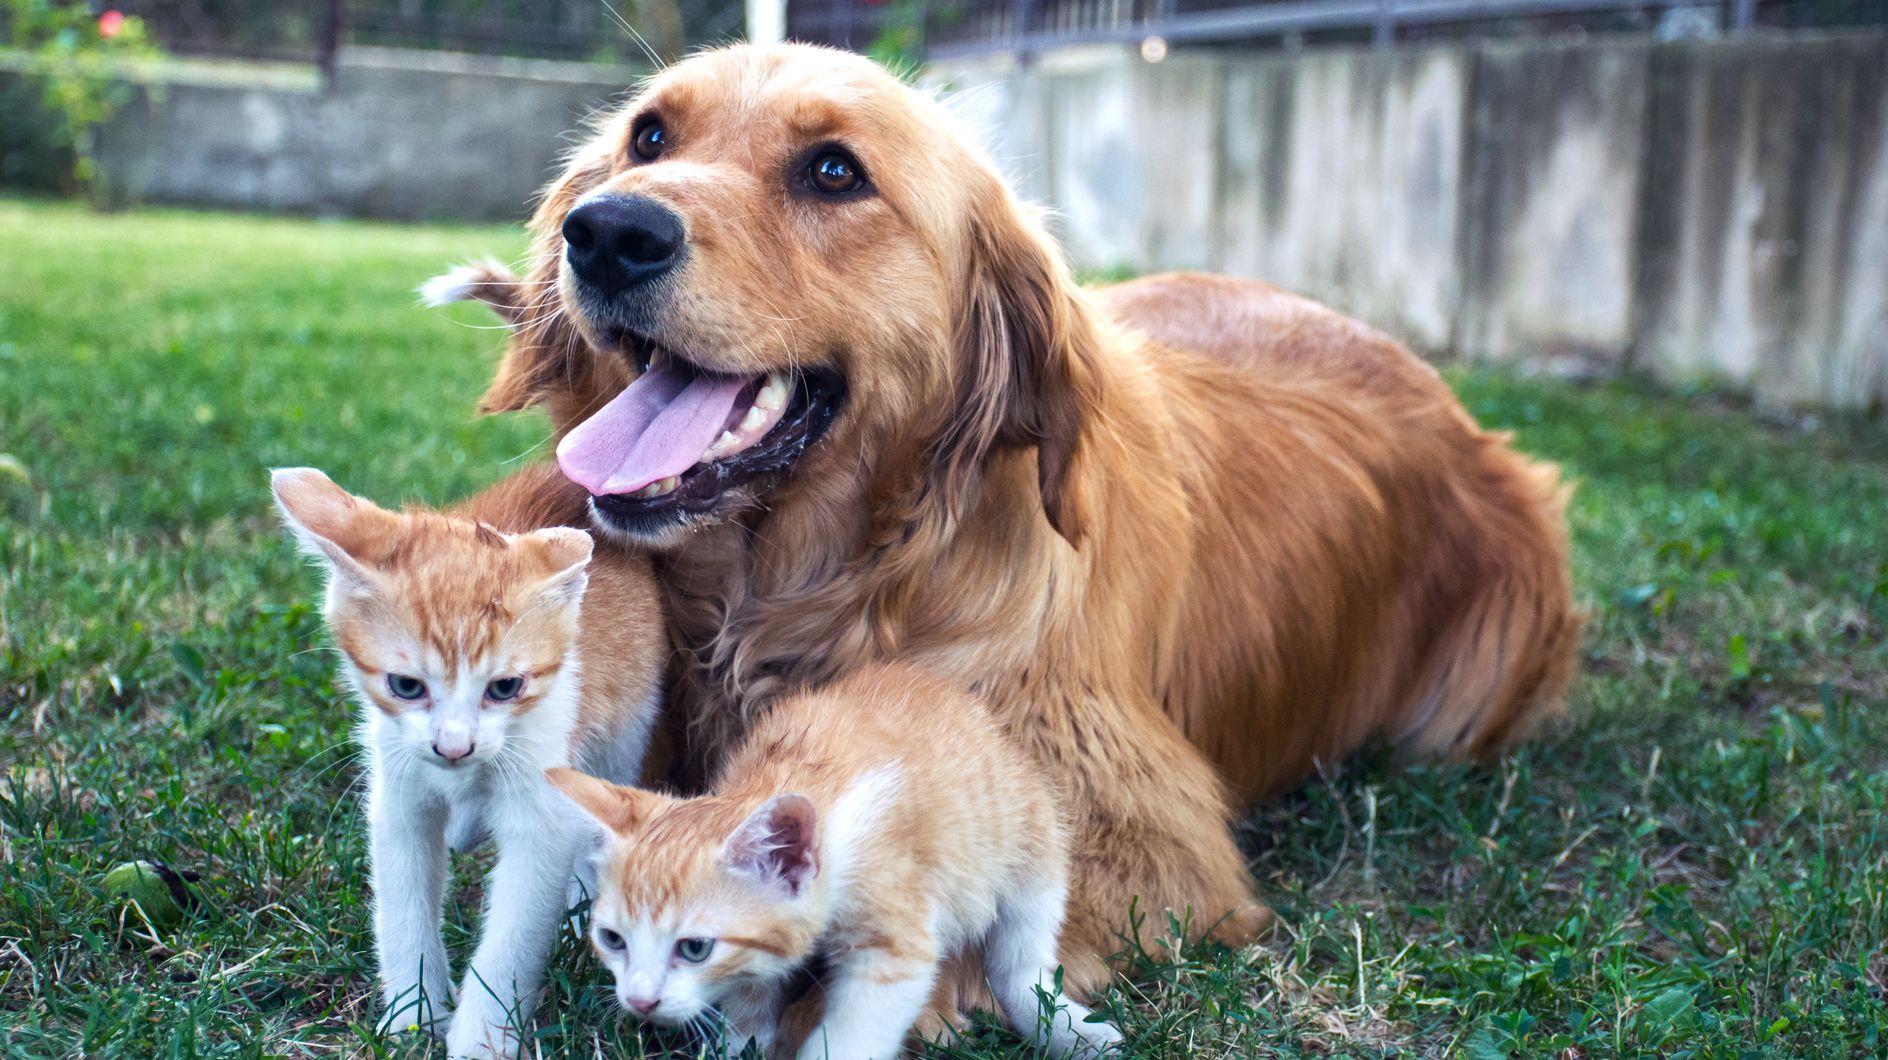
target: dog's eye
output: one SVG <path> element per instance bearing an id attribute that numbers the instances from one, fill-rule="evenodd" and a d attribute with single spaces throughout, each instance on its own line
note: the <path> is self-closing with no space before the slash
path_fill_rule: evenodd
<path id="1" fill-rule="evenodd" d="M 524 678 L 514 676 L 497 679 L 488 683 L 485 692 L 485 697 L 489 700 L 495 702 L 504 702 L 516 698 L 522 690 L 524 683 Z"/>
<path id="2" fill-rule="evenodd" d="M 807 171 L 807 180 L 816 191 L 826 195 L 841 195 L 856 191 L 865 184 L 864 173 L 855 159 L 845 151 L 834 148 L 820 152 L 810 162 Z"/>
<path id="3" fill-rule="evenodd" d="M 644 161 L 653 161 L 668 149 L 669 143 L 665 128 L 660 120 L 652 119 L 644 122 L 637 130 L 632 141 L 632 150 L 636 157 Z"/>
<path id="4" fill-rule="evenodd" d="M 414 701 L 424 698 L 427 690 L 423 681 L 415 677 L 401 674 L 387 674 L 387 688 L 395 698 L 406 701 Z"/>

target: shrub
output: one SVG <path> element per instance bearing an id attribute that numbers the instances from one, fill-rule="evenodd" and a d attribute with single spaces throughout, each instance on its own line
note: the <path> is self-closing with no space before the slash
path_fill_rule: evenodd
<path id="1" fill-rule="evenodd" d="M 97 161 L 97 129 L 139 92 L 137 60 L 154 59 L 158 54 L 141 20 L 111 9 L 95 15 L 88 5 L 60 0 L 0 0 L 0 42 L 4 43 L 11 71 L 0 84 L 0 104 L 10 116 L 7 134 L 0 141 L 0 180 L 72 193 L 84 193 L 101 203 L 111 196 Z"/>

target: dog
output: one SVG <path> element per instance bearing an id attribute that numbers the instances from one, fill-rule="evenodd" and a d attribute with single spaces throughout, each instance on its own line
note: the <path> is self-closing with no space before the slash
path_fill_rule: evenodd
<path id="1" fill-rule="evenodd" d="M 858 56 L 802 44 L 710 50 L 659 72 L 578 149 L 538 205 L 528 276 L 473 267 L 434 287 L 434 301 L 470 296 L 495 304 L 514 326 L 483 410 L 547 409 L 566 476 L 589 491 L 593 524 L 621 542 L 653 549 L 670 611 L 675 707 L 694 721 L 691 750 L 704 770 L 769 700 L 888 659 L 923 665 L 987 700 L 1014 739 L 1047 768 L 1074 827 L 1071 901 L 1061 954 L 1072 991 L 1097 989 L 1137 910 L 1154 928 L 1243 945 L 1269 923 L 1229 828 L 1240 811 L 1379 737 L 1411 756 L 1496 755 L 1560 709 L 1578 641 L 1560 476 L 1475 424 L 1433 369 L 1386 336 L 1303 298 L 1257 282 L 1198 275 L 1163 275 L 1090 291 L 1077 286 L 1056 247 L 942 105 Z"/>

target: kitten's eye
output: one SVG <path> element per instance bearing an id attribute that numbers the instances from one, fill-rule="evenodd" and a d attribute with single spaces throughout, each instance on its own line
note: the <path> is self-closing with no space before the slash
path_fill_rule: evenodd
<path id="1" fill-rule="evenodd" d="M 388 674 L 387 685 L 389 691 L 395 698 L 406 701 L 414 701 L 424 698 L 427 690 L 424 682 L 414 676 L 399 674 Z"/>
<path id="2" fill-rule="evenodd" d="M 598 928 L 596 932 L 597 941 L 603 948 L 613 951 L 622 951 L 625 946 L 625 940 L 616 932 L 607 928 Z"/>
<path id="3" fill-rule="evenodd" d="M 865 185 L 864 173 L 858 163 L 849 153 L 837 148 L 831 148 L 821 152 L 812 159 L 806 172 L 806 180 L 815 191 L 828 196 L 841 196 L 858 190 Z"/>
<path id="4" fill-rule="evenodd" d="M 502 702 L 512 700 L 520 694 L 524 685 L 524 678 L 514 676 L 494 680 L 488 683 L 485 692 L 486 699 L 496 702 Z"/>
<path id="5" fill-rule="evenodd" d="M 652 118 L 644 122 L 635 132 L 632 142 L 632 152 L 641 161 L 653 161 L 666 151 L 670 145 L 665 128 L 659 119 Z"/>
<path id="6" fill-rule="evenodd" d="M 676 944 L 675 953 L 682 961 L 692 964 L 699 964 L 706 960 L 713 950 L 714 940 L 703 938 L 682 938 Z"/>

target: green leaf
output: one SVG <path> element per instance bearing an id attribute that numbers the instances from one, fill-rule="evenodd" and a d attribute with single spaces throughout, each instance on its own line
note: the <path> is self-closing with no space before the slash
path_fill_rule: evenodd
<path id="1" fill-rule="evenodd" d="M 1730 677 L 1738 683 L 1749 681 L 1752 672 L 1750 656 L 1747 641 L 1743 634 L 1735 634 L 1729 641 L 1729 655 Z"/>
<path id="2" fill-rule="evenodd" d="M 1470 1060 L 1510 1060 L 1511 1054 L 1506 1047 L 1498 1043 L 1492 1029 L 1486 1026 L 1479 1028 L 1464 1041 L 1464 1055 Z"/>
<path id="3" fill-rule="evenodd" d="M 188 643 L 176 642 L 170 646 L 170 653 L 187 679 L 198 688 L 205 688 L 208 682 L 206 676 L 207 666 L 205 658 L 198 649 Z"/>
<path id="4" fill-rule="evenodd" d="M 1674 1032 L 1692 1023 L 1696 1017 L 1695 1003 L 1689 991 L 1681 988 L 1672 988 L 1658 995 L 1641 1008 L 1637 1016 L 1638 1029 L 1642 1037 L 1653 1043 L 1662 1042 Z"/>

